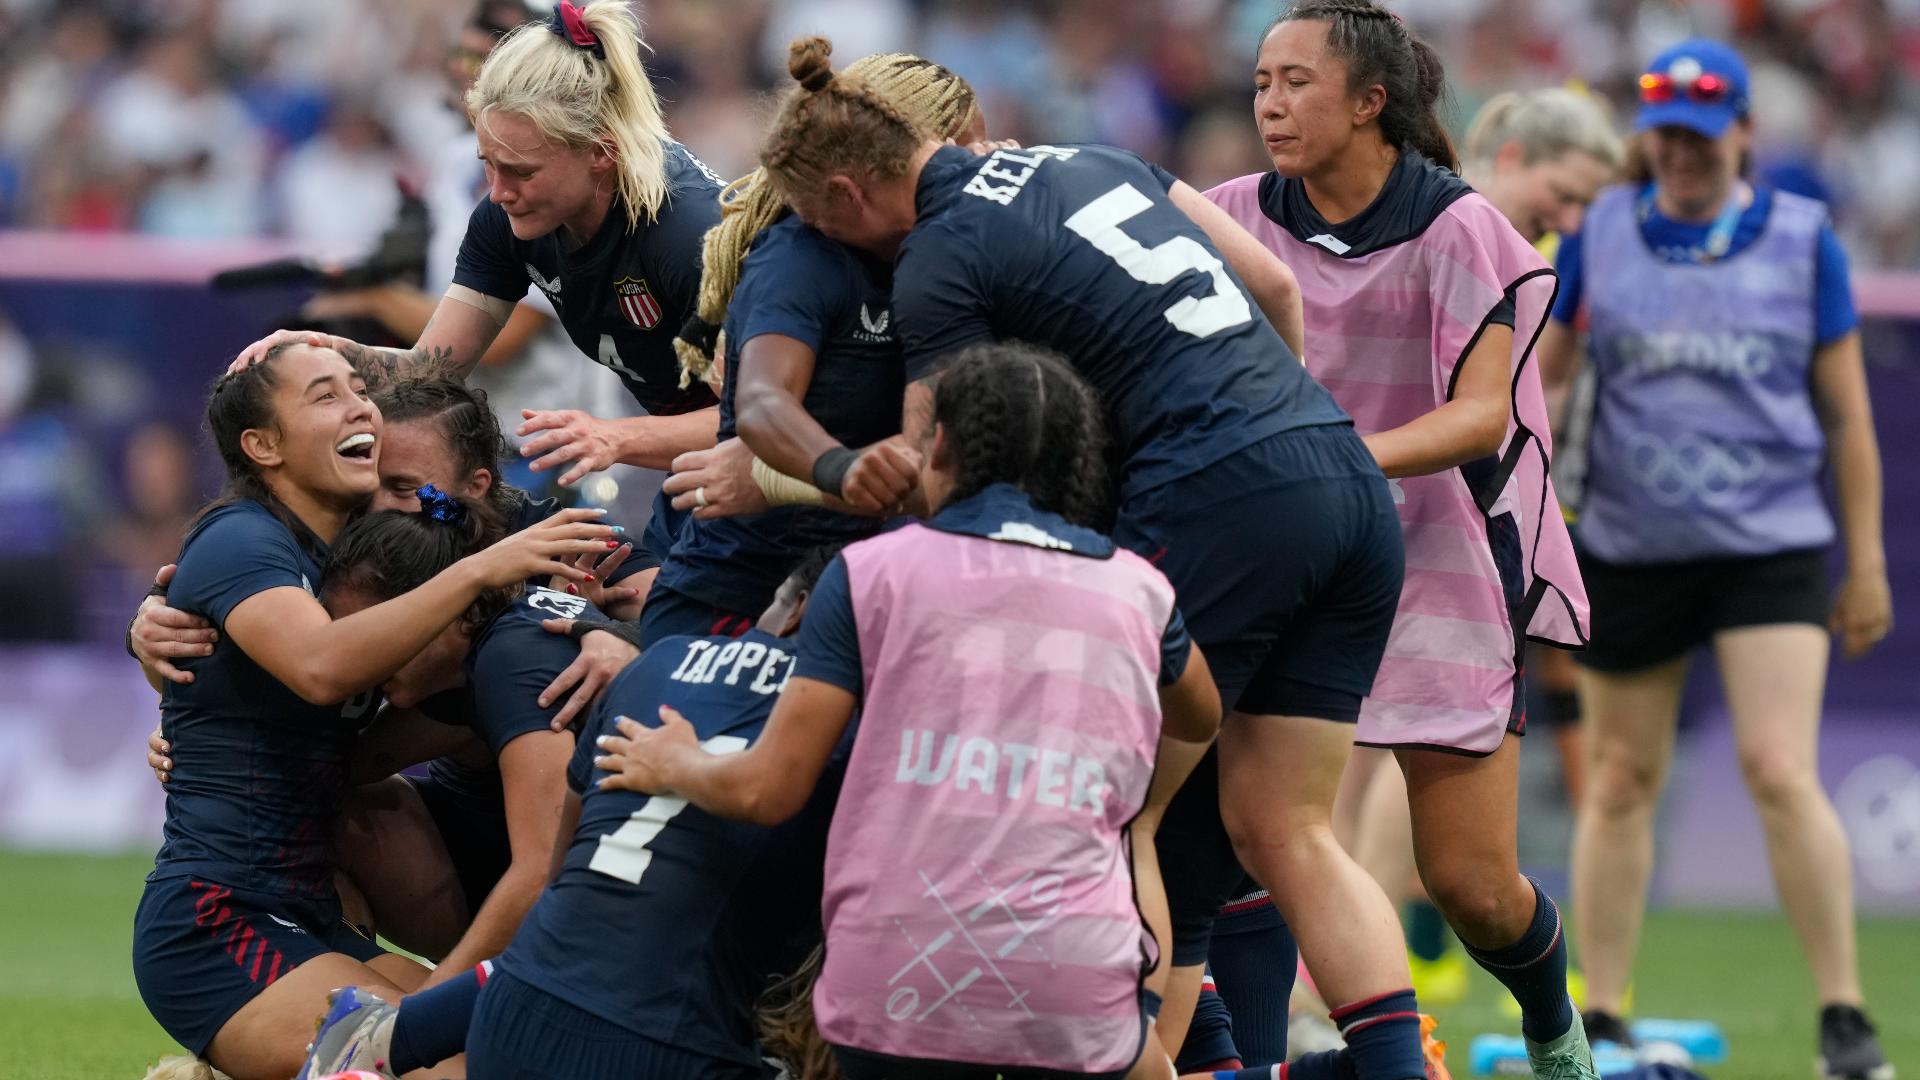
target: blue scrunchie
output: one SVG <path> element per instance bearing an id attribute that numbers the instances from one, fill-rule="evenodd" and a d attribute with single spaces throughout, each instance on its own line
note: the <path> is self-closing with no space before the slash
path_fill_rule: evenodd
<path id="1" fill-rule="evenodd" d="M 422 512 L 433 521 L 447 525 L 459 525 L 467 519 L 467 509 L 454 497 L 429 483 L 418 488 L 416 493 L 421 503 Z"/>

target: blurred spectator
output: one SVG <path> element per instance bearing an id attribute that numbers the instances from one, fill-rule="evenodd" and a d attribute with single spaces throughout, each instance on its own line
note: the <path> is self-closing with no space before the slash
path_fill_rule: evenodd
<path id="1" fill-rule="evenodd" d="M 152 422 L 137 428 L 127 442 L 120 468 L 125 501 L 123 510 L 101 528 L 97 540 L 101 553 L 121 570 L 134 591 L 150 580 L 157 568 L 175 560 L 187 528 L 203 500 L 195 474 L 195 450 L 188 437 L 170 423 Z"/>
<path id="2" fill-rule="evenodd" d="M 338 104 L 319 135 L 289 155 L 281 174 L 282 215 L 286 234 L 315 256 L 338 260 L 360 257 L 371 250 L 400 207 L 399 179 L 402 165 L 388 132 L 366 103 L 349 100 Z"/>
<path id="3" fill-rule="evenodd" d="M 4 315 L 0 313 L 0 594 L 7 596 L 6 616 L 0 619 L 0 640 L 76 640 L 85 630 L 84 588 L 78 585 L 88 568 L 76 542 L 98 515 L 101 498 L 93 463 L 68 413 L 57 374 L 37 367 L 33 351 Z"/>
<path id="4" fill-rule="evenodd" d="M 5 0 L 1 14 L 0 67 L 0 223 L 67 229 L 133 229 L 204 237 L 274 230 L 323 255 L 363 246 L 391 203 L 375 174 L 432 175 L 459 119 L 445 108 L 445 54 L 472 13 L 465 2 L 413 0 Z M 652 52 L 648 58 L 676 134 L 728 177 L 749 170 L 771 93 L 785 89 L 785 46 L 799 32 L 829 33 L 841 63 L 873 50 L 918 50 L 967 76 L 978 88 L 995 135 L 1030 141 L 1098 140 L 1128 146 L 1199 182 L 1259 163 L 1246 91 L 1254 42 L 1280 0 L 638 0 Z M 1576 81 L 1622 105 L 1631 103 L 1637 59 L 1691 33 L 1730 37 L 1754 65 L 1769 124 L 1756 134 L 1759 175 L 1796 191 L 1826 195 L 1861 264 L 1920 266 L 1920 3 L 1909 0 L 1411 0 L 1399 6 L 1448 62 L 1455 98 L 1449 114 L 1461 124 L 1492 93 Z M 312 193 L 334 184 L 364 194 L 331 202 Z M 545 0 L 501 0 L 527 13 L 545 14 Z M 349 102 L 379 102 L 374 117 Z"/>

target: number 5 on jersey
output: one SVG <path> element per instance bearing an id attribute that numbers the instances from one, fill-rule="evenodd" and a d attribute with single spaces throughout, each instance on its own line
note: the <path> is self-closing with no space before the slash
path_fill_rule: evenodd
<path id="1" fill-rule="evenodd" d="M 1122 230 L 1122 224 L 1155 206 L 1151 199 L 1130 184 L 1122 184 L 1089 203 L 1065 221 L 1066 227 L 1112 259 L 1136 281 L 1160 286 L 1191 270 L 1212 276 L 1215 292 L 1208 297 L 1184 297 L 1162 313 L 1172 326 L 1200 338 L 1250 322 L 1252 316 L 1248 299 L 1226 271 L 1221 259 L 1189 235 L 1172 237 L 1149 249 Z"/>
<path id="2" fill-rule="evenodd" d="M 589 869 L 631 884 L 639 884 L 650 865 L 653 853 L 648 846 L 688 804 L 687 800 L 678 796 L 654 795 L 614 832 L 602 836 L 589 863 Z M 748 739 L 732 735 L 718 735 L 703 741 L 701 745 L 706 752 L 717 755 L 737 753 L 747 749 Z"/>

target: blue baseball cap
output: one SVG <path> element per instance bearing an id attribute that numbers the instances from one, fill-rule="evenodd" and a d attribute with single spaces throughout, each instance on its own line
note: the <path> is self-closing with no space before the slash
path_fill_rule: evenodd
<path id="1" fill-rule="evenodd" d="M 1709 138 L 1719 138 L 1736 119 L 1747 115 L 1750 103 L 1750 80 L 1748 70 L 1740 55 L 1727 44 L 1707 39 L 1690 39 L 1667 48 L 1654 58 L 1637 81 L 1641 103 L 1635 121 L 1636 133 L 1666 125 L 1684 127 Z"/>

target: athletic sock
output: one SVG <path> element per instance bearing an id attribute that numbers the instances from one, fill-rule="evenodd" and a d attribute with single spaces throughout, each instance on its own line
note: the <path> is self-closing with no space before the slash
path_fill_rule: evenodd
<path id="1" fill-rule="evenodd" d="M 1262 893 L 1226 905 L 1216 922 L 1209 958 L 1225 1008 L 1232 1018 L 1233 1041 L 1243 1062 L 1249 1065 L 1270 1065 L 1287 1060 L 1288 1019 L 1298 960 L 1297 943 L 1268 896 Z"/>
<path id="2" fill-rule="evenodd" d="M 1409 951 L 1417 958 L 1429 962 L 1439 960 L 1447 951 L 1449 931 L 1444 917 L 1434 905 L 1424 900 L 1417 900 L 1409 903 L 1406 915 L 1406 937 Z"/>
<path id="3" fill-rule="evenodd" d="M 1184 1041 L 1176 1056 L 1176 1069 L 1179 1074 L 1212 1072 L 1239 1067 L 1240 1057 L 1234 1041 L 1232 1016 L 1219 995 L 1210 970 L 1203 978 L 1202 989 Z"/>
<path id="4" fill-rule="evenodd" d="M 1564 1035 L 1576 1018 L 1567 989 L 1567 951 L 1558 908 L 1537 882 L 1530 879 L 1536 898 L 1536 908 L 1530 926 L 1516 942 L 1497 950 L 1479 950 L 1466 945 L 1468 954 L 1507 988 L 1522 1010 L 1522 1032 L 1535 1043 L 1548 1043 Z"/>
<path id="5" fill-rule="evenodd" d="M 1427 1073 L 1422 1047 L 1416 997 L 1412 989 L 1389 993 L 1336 1009 L 1330 1014 L 1347 1043 L 1345 1048 L 1303 1055 L 1273 1072 L 1274 1080 L 1425 1080 Z M 1236 1076 L 1235 1080 L 1254 1080 Z"/>
<path id="6" fill-rule="evenodd" d="M 388 1066 L 395 1075 L 434 1065 L 463 1051 L 478 996 L 492 969 L 492 961 L 484 962 L 442 984 L 404 998 L 399 1006 L 391 1037 Z"/>

